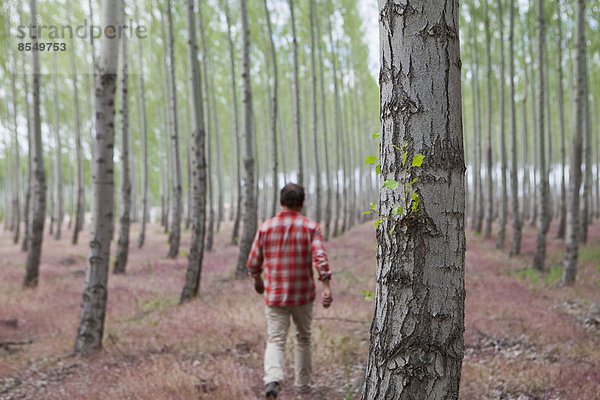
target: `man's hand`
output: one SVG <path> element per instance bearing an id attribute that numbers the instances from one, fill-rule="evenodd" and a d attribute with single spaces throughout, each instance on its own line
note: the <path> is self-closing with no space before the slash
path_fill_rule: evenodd
<path id="1" fill-rule="evenodd" d="M 259 276 L 255 277 L 254 282 L 254 288 L 257 293 L 261 295 L 263 294 L 265 289 L 264 287 L 264 283 L 262 278 L 259 274 Z"/>
<path id="2" fill-rule="evenodd" d="M 329 285 L 330 280 L 328 279 L 324 281 L 323 282 L 323 289 L 321 297 L 321 301 L 324 308 L 329 308 L 332 302 L 332 297 L 331 293 L 330 284 Z"/>

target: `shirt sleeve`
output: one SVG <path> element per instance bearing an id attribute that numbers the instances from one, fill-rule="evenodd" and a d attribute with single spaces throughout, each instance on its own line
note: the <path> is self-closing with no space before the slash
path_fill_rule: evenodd
<path id="1" fill-rule="evenodd" d="M 252 245 L 250 254 L 248 258 L 247 264 L 247 268 L 251 277 L 260 276 L 263 270 L 263 256 L 261 240 L 262 238 L 261 232 L 259 229 L 255 237 Z"/>
<path id="2" fill-rule="evenodd" d="M 324 242 L 320 228 L 318 225 L 313 234 L 311 244 L 312 248 L 312 252 L 313 264 L 318 273 L 320 281 L 330 278 L 332 274 L 330 270 Z"/>

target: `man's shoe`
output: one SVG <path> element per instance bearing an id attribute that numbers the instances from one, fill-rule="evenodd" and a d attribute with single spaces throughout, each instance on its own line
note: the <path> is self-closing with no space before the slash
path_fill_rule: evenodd
<path id="1" fill-rule="evenodd" d="M 266 399 L 276 399 L 278 395 L 279 391 L 279 386 L 278 382 L 271 382 L 266 385 Z"/>

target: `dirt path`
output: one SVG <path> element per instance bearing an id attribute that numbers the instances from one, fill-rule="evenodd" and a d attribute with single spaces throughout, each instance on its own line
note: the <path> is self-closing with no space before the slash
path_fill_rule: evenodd
<path id="1" fill-rule="evenodd" d="M 265 320 L 262 299 L 253 293 L 250 282 L 231 279 L 238 248 L 229 245 L 230 226 L 226 224 L 215 240 L 216 251 L 206 254 L 200 298 L 184 306 L 176 306 L 186 267 L 185 257 L 166 261 L 166 237 L 156 225 L 150 228 L 146 249 L 132 249 L 127 275 L 109 277 L 109 299 L 103 352 L 90 357 L 71 356 L 84 278 L 87 235 L 76 248 L 64 240 L 58 243 L 46 235 L 39 288 L 35 290 L 21 290 L 25 257 L 10 241 L 8 232 L 0 231 L 0 341 L 32 341 L 28 343 L 0 346 L 0 399 L 262 399 L 262 357 L 264 349 Z M 592 227 L 588 247 L 581 252 L 582 264 L 575 287 L 559 289 L 560 270 L 555 268 L 542 277 L 526 269 L 534 254 L 535 232 L 526 228 L 524 239 L 524 254 L 512 260 L 494 248 L 494 242 L 469 235 L 466 264 L 466 343 L 461 399 L 600 399 L 600 229 Z M 315 307 L 313 371 L 316 388 L 310 396 L 298 397 L 289 383 L 283 387 L 282 399 L 357 399 L 367 354 L 372 303 L 364 301 L 363 290 L 374 291 L 375 241 L 370 222 L 327 244 L 334 273 L 334 306 L 329 310 Z M 560 241 L 549 241 L 549 268 L 559 264 L 562 250 Z M 292 344 L 288 344 L 286 382 L 292 382 Z M 184 235 L 182 249 L 188 249 L 189 234 Z"/>

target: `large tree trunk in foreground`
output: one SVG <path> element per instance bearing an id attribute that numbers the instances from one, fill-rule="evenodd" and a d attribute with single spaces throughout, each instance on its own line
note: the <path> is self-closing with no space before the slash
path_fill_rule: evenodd
<path id="1" fill-rule="evenodd" d="M 83 353 L 101 349 L 102 344 L 108 289 L 107 283 L 108 279 L 110 248 L 114 226 L 114 164 L 113 159 L 114 137 L 115 95 L 119 40 L 103 37 L 101 43 L 101 53 L 95 81 L 95 125 L 96 129 L 93 164 L 92 183 L 93 192 L 92 223 L 90 229 L 90 244 L 87 262 L 85 285 L 80 317 L 74 351 Z M 115 25 L 121 20 L 119 16 L 122 11 L 121 0 L 103 0 L 102 26 Z"/>
<path id="2" fill-rule="evenodd" d="M 548 219 L 548 194 L 548 177 L 546 165 L 546 156 L 544 124 L 545 117 L 544 106 L 545 93 L 544 92 L 544 65 L 545 37 L 544 0 L 537 0 L 538 36 L 537 40 L 538 52 L 538 99 L 538 118 L 537 122 L 538 126 L 538 152 L 540 176 L 538 202 L 537 238 L 536 251 L 533 263 L 534 270 L 543 271 L 545 262 L 546 252 L 546 238 Z"/>
<path id="3" fill-rule="evenodd" d="M 193 157 L 193 170 L 192 189 L 193 193 L 192 212 L 192 235 L 188 265 L 184 286 L 180 298 L 180 303 L 186 302 L 196 296 L 199 291 L 203 257 L 205 229 L 206 199 L 206 186 L 205 135 L 202 99 L 201 77 L 197 55 L 198 49 L 195 28 L 194 0 L 187 0 L 188 12 L 188 32 L 190 84 L 192 89 L 193 147 L 192 151 Z"/>
<path id="4" fill-rule="evenodd" d="M 563 268 L 562 285 L 569 285 L 574 283 L 576 275 L 579 245 L 580 201 L 580 189 L 582 177 L 581 163 L 582 159 L 582 142 L 583 142 L 586 100 L 586 78 L 587 68 L 586 64 L 585 11 L 585 0 L 577 0 L 576 6 L 575 45 L 576 50 L 575 63 L 575 102 L 574 131 L 572 145 L 569 186 L 569 206 L 567 212 L 566 243 L 565 256 Z"/>
<path id="5" fill-rule="evenodd" d="M 129 245 L 131 200 L 131 183 L 129 159 L 129 119 L 128 96 L 128 70 L 127 47 L 127 39 L 125 35 L 121 42 L 122 59 L 121 64 L 120 100 L 121 114 L 120 128 L 121 132 L 120 161 L 121 162 L 120 197 L 119 237 L 113 271 L 116 273 L 125 273 L 127 264 Z"/>
<path id="6" fill-rule="evenodd" d="M 251 84 L 250 73 L 250 32 L 248 24 L 247 5 L 246 0 L 240 0 L 242 25 L 243 49 L 243 95 L 245 154 L 244 162 L 245 178 L 245 189 L 246 191 L 244 205 L 242 237 L 240 243 L 240 249 L 236 272 L 236 278 L 246 277 L 246 263 L 257 228 L 257 209 L 256 192 L 254 148 L 254 127 Z"/>
<path id="7" fill-rule="evenodd" d="M 413 169 L 406 179 L 418 178 L 414 187 L 420 198 L 419 212 L 403 217 L 392 235 L 387 232 L 393 227 L 391 222 L 382 223 L 377 232 L 377 287 L 363 400 L 404 399 L 458 399 L 464 345 L 464 277 L 465 243 L 464 223 L 465 173 L 462 132 L 460 55 L 458 32 L 458 0 L 428 1 L 422 8 L 398 13 L 394 1 L 380 1 L 381 86 L 382 172 L 383 178 L 399 180 L 401 176 L 399 154 L 391 145 L 406 146 L 410 161 L 415 154 L 426 155 L 421 169 Z M 404 201 L 402 190 L 382 189 L 380 193 L 380 212 L 392 217 L 392 209 Z"/>
<path id="8" fill-rule="evenodd" d="M 39 57 L 38 52 L 32 52 L 33 60 L 33 141 L 33 160 L 32 165 L 33 173 L 32 192 L 33 196 L 32 201 L 32 214 L 30 224 L 28 228 L 28 251 L 25 277 L 23 282 L 24 287 L 34 287 L 38 285 L 39 270 L 45 218 L 46 204 L 46 189 L 43 150 L 41 131 L 40 104 L 40 70 Z M 37 0 L 30 0 L 31 21 L 37 21 Z M 37 39 L 33 38 L 34 43 L 37 43 Z"/>

